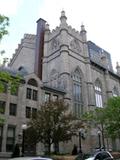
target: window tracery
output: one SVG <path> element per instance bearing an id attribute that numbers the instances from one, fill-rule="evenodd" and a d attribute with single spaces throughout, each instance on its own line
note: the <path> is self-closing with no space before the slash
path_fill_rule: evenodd
<path id="1" fill-rule="evenodd" d="M 95 85 L 95 97 L 96 103 L 96 107 L 103 107 L 103 103 L 102 94 L 102 86 L 100 81 L 98 80 L 96 80 Z"/>
<path id="2" fill-rule="evenodd" d="M 80 73 L 78 70 L 75 70 L 75 71 L 72 76 L 73 82 L 73 93 L 74 103 L 74 107 L 73 111 L 76 117 L 79 117 L 81 115 L 82 111 L 82 81 Z"/>

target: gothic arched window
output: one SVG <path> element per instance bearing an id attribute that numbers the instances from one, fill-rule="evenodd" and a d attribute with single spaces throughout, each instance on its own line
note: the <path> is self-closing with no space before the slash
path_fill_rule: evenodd
<path id="1" fill-rule="evenodd" d="M 81 115 L 82 111 L 82 82 L 80 72 L 78 70 L 74 70 L 76 71 L 74 72 L 72 77 L 73 79 L 73 94 L 74 106 L 73 111 L 75 115 L 75 116 L 79 117 Z"/>
<path id="2" fill-rule="evenodd" d="M 102 93 L 102 86 L 99 80 L 96 80 L 95 85 L 95 97 L 96 103 L 96 107 L 103 107 Z"/>

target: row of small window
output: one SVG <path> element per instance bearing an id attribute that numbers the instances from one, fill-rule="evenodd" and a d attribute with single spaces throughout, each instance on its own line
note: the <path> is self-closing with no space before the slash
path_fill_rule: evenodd
<path id="1" fill-rule="evenodd" d="M 29 99 L 31 99 L 37 101 L 38 97 L 38 91 L 30 88 L 27 88 L 26 94 L 26 98 Z M 11 95 L 16 95 L 17 97 L 18 93 L 18 88 L 17 88 L 13 90 L 11 90 Z M 7 93 L 7 85 L 4 85 L 3 92 L 3 93 Z"/>
<path id="2" fill-rule="evenodd" d="M 26 93 L 26 98 L 29 99 L 36 101 L 38 100 L 38 91 L 30 88 L 27 88 Z M 50 100 L 51 96 L 51 94 L 49 93 L 45 93 L 45 101 Z M 58 95 L 53 95 L 52 98 L 54 100 L 58 99 Z M 17 95 L 17 92 L 13 92 L 11 91 L 12 96 L 13 95 Z M 16 89 L 16 91 L 17 91 L 17 90 Z"/>
<path id="3" fill-rule="evenodd" d="M 7 131 L 6 145 L 6 152 L 12 152 L 13 150 L 13 149 L 15 142 L 15 131 L 16 127 L 14 126 L 10 126 L 12 125 L 8 126 Z M 3 137 L 3 126 L 0 126 L 0 153 L 2 151 Z"/>
<path id="4" fill-rule="evenodd" d="M 0 81 L 1 84 L 2 82 L 2 91 L 3 93 L 7 93 L 7 92 L 9 88 L 7 83 L 3 82 Z M 14 89 L 10 90 L 10 94 L 13 95 L 17 96 L 18 94 L 18 87 L 15 88 L 14 86 Z"/>
<path id="5" fill-rule="evenodd" d="M 33 117 L 34 118 L 36 116 L 37 110 L 36 108 L 33 108 L 26 106 L 26 118 L 30 118 Z M 10 103 L 9 108 L 9 115 L 14 116 L 18 115 L 17 114 L 17 104 Z M 3 114 L 5 113 L 5 109 L 6 103 L 5 101 L 0 101 L 0 113 Z"/>
<path id="6" fill-rule="evenodd" d="M 11 103 L 9 105 L 9 115 L 16 116 L 17 112 L 17 104 Z M 6 103 L 5 101 L 0 101 L 0 113 L 3 114 L 5 113 L 5 109 Z"/>
<path id="7" fill-rule="evenodd" d="M 45 102 L 50 101 L 52 99 L 54 101 L 58 99 L 58 95 L 51 95 L 51 94 L 46 92 L 45 95 Z"/>
<path id="8" fill-rule="evenodd" d="M 37 109 L 36 108 L 32 108 L 28 106 L 26 106 L 26 118 L 35 118 L 37 113 Z"/>
<path id="9" fill-rule="evenodd" d="M 26 95 L 27 100 L 28 99 L 33 99 L 31 100 L 37 101 L 38 97 L 38 91 L 30 88 L 27 88 Z"/>

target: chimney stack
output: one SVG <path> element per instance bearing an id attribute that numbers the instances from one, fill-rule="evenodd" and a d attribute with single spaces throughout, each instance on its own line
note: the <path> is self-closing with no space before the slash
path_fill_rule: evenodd
<path id="1" fill-rule="evenodd" d="M 35 56 L 35 63 L 34 70 L 36 75 L 42 80 L 42 59 L 44 55 L 43 56 L 44 52 L 44 39 L 45 25 L 46 21 L 45 20 L 40 18 L 37 22 L 37 28 L 36 41 Z"/>

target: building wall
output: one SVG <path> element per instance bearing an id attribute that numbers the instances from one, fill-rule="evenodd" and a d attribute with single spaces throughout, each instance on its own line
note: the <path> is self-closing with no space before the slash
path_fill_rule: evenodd
<path id="1" fill-rule="evenodd" d="M 0 133 L 0 138 L 2 138 L 1 152 L 0 153 L 0 157 L 10 157 L 12 152 L 11 151 L 7 151 L 7 146 L 6 148 L 8 133 L 8 127 L 11 126 L 15 128 L 14 143 L 19 143 L 21 147 L 22 141 L 22 125 L 27 123 L 28 122 L 30 118 L 27 118 L 26 115 L 26 107 L 28 107 L 31 109 L 31 113 L 32 113 L 32 109 L 36 109 L 36 110 L 40 109 L 40 105 L 45 102 L 45 94 L 48 92 L 51 98 L 52 99 L 54 95 L 58 96 L 60 98 L 64 96 L 64 95 L 65 94 L 60 91 L 55 90 L 48 88 L 43 88 L 43 84 L 38 77 L 34 74 L 29 74 L 24 77 L 25 79 L 25 83 L 21 84 L 20 84 L 17 95 L 11 95 L 10 90 L 9 90 L 5 93 L 0 93 L 0 101 L 4 101 L 6 102 L 5 106 L 5 110 L 4 114 L 0 114 L 0 118 L 3 118 L 5 121 L 5 123 L 1 124 L 3 127 L 2 133 L 3 131 L 2 137 Z M 27 88 L 31 89 L 32 91 L 35 90 L 37 91 L 37 100 L 33 100 L 31 96 L 31 98 L 28 98 L 26 97 L 27 93 Z M 10 103 L 17 104 L 16 115 L 10 115 Z M 37 87 L 29 84 L 29 82 L 31 79 L 36 81 L 37 85 Z M 44 149 L 41 144 L 41 152 L 38 154 L 43 153 Z M 39 152 L 39 149 L 38 150 Z"/>
<path id="2" fill-rule="evenodd" d="M 120 81 L 119 83 L 120 76 L 113 71 L 113 69 L 110 54 L 101 48 L 95 45 L 91 46 L 91 42 L 88 43 L 87 40 L 85 28 L 81 25 L 81 30 L 82 31 L 78 32 L 67 24 L 66 20 L 67 20 L 65 15 L 61 15 L 60 20 L 60 26 L 55 29 L 56 30 L 51 31 L 47 28 L 45 32 L 44 56 L 43 61 L 43 81 L 50 86 L 54 78 L 58 80 L 63 88 L 67 91 L 65 97 L 69 100 L 72 111 L 74 107 L 73 90 L 73 84 L 72 75 L 77 67 L 78 71 L 79 70 L 82 75 L 82 89 L 83 107 L 83 111 L 94 109 L 96 108 L 95 91 L 95 84 L 96 80 L 100 80 L 102 87 L 102 96 L 103 106 L 105 106 L 108 98 L 113 96 L 113 92 L 114 86 L 119 91 L 120 87 Z M 87 149 L 89 150 L 95 148 L 97 144 L 97 130 L 92 130 L 89 134 L 87 142 Z M 51 78 L 52 73 L 58 73 L 58 77 Z M 91 142 L 91 136 L 93 140 Z"/>
<path id="3" fill-rule="evenodd" d="M 35 108 L 39 108 L 40 104 L 44 102 L 45 93 L 49 93 L 53 95 L 57 93 L 60 96 L 65 98 L 69 102 L 71 111 L 74 109 L 73 86 L 73 75 L 76 69 L 78 70 L 81 75 L 82 81 L 82 94 L 83 108 L 83 112 L 96 108 L 95 93 L 95 81 L 98 80 L 102 83 L 102 90 L 103 106 L 105 105 L 109 97 L 113 96 L 114 87 L 116 87 L 118 91 L 118 95 L 120 95 L 120 75 L 115 73 L 114 72 L 112 67 L 111 58 L 109 53 L 105 51 L 100 52 L 101 48 L 92 44 L 87 42 L 87 38 L 86 31 L 82 24 L 80 33 L 67 24 L 67 18 L 63 11 L 60 18 L 60 26 L 57 27 L 51 32 L 47 23 L 45 27 L 44 44 L 44 50 L 43 63 L 42 82 L 34 73 L 36 35 L 25 35 L 25 36 L 12 59 L 9 65 L 11 69 L 18 70 L 21 66 L 25 68 L 27 75 L 23 78 L 25 78 L 25 83 L 19 89 L 18 96 L 11 96 L 10 93 L 6 94 L 1 94 L 0 99 L 6 101 L 6 110 L 4 115 L 2 115 L 6 120 L 3 131 L 2 153 L 4 152 L 6 155 L 6 142 L 7 128 L 8 124 L 16 125 L 15 141 L 18 142 L 18 135 L 21 134 L 21 125 L 27 121 L 25 114 L 25 110 L 26 106 Z M 98 143 L 96 138 L 97 130 L 94 129 L 88 133 L 85 141 L 82 141 L 83 149 L 89 151 L 93 149 Z M 34 101 L 26 98 L 26 88 L 36 89 L 38 92 L 38 100 Z M 17 116 L 15 117 L 9 115 L 9 105 L 10 101 L 17 104 Z M 63 143 L 65 144 L 61 144 L 61 152 L 70 152 L 73 146 L 67 143 Z M 35 79 L 38 85 L 38 87 L 28 85 L 28 80 L 32 78 Z M 78 137 L 73 137 L 72 144 L 75 143 L 78 145 Z M 59 92 L 60 90 L 67 94 L 63 94 L 63 92 Z M 65 149 L 67 145 L 67 151 Z"/>
<path id="4" fill-rule="evenodd" d="M 19 44 L 17 49 L 16 50 L 14 55 L 13 53 L 13 58 L 11 60 L 9 64 L 9 66 L 13 71 L 13 69 L 15 70 L 19 70 L 21 66 L 22 67 L 26 70 L 27 73 L 33 73 L 34 71 L 35 55 L 35 48 L 36 36 L 34 35 L 29 34 L 25 34 L 23 39 L 22 39 L 20 44 Z"/>
<path id="5" fill-rule="evenodd" d="M 15 130 L 15 134 L 14 141 L 15 139 L 14 143 L 18 143 L 19 139 L 19 135 L 23 134 L 21 128 L 22 124 L 26 123 L 27 121 L 25 113 L 25 110 L 26 106 L 30 106 L 34 108 L 39 108 L 37 107 L 41 104 L 39 103 L 41 100 L 38 101 L 38 102 L 30 100 L 27 100 L 26 97 L 26 91 L 27 85 L 25 84 L 21 84 L 18 91 L 18 95 L 11 95 L 10 90 L 8 90 L 6 94 L 1 93 L 0 96 L 0 101 L 5 101 L 6 103 L 5 108 L 5 112 L 4 114 L 0 114 L 1 117 L 4 118 L 5 122 L 4 126 L 3 124 L 2 145 L 1 150 L 0 157 L 3 156 L 8 156 L 12 153 L 7 151 L 7 154 L 6 151 L 7 138 L 8 130 L 8 126 L 14 126 Z M 16 104 L 17 109 L 16 110 L 16 115 L 10 115 L 10 103 Z M 37 90 L 40 90 L 40 86 L 39 88 L 38 86 Z M 29 86 L 29 88 L 33 88 L 32 86 Z M 39 79 L 39 84 L 41 84 L 40 80 Z M 40 97 L 41 99 L 41 96 L 37 96 Z M 30 77 L 33 78 L 33 76 Z M 35 90 L 36 88 L 34 86 Z M 42 93 L 40 91 L 38 92 Z M 35 76 L 34 77 L 35 79 Z"/>

